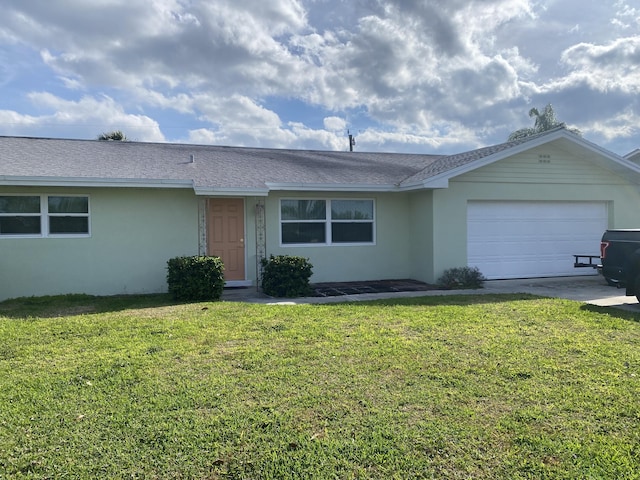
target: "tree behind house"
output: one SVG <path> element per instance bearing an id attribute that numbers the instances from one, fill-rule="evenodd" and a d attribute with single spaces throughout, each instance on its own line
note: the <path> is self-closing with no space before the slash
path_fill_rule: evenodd
<path id="1" fill-rule="evenodd" d="M 510 134 L 508 140 L 511 141 L 527 137 L 553 129 L 558 127 L 562 127 L 566 128 L 566 124 L 557 120 L 555 113 L 551 104 L 547 104 L 541 113 L 535 106 L 529 112 L 529 116 L 535 119 L 534 127 L 524 128 L 515 131 Z M 573 128 L 567 128 L 571 132 L 581 136 L 580 130 Z"/>
<path id="2" fill-rule="evenodd" d="M 125 134 L 120 130 L 114 130 L 114 131 L 103 133 L 99 135 L 98 135 L 97 139 L 101 141 L 126 141 L 128 140 Z"/>

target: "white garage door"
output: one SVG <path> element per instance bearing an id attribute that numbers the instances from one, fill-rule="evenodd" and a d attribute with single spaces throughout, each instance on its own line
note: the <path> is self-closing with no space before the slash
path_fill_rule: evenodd
<path id="1" fill-rule="evenodd" d="M 487 279 L 524 278 L 597 274 L 592 268 L 573 268 L 573 254 L 598 255 L 600 239 L 608 224 L 606 202 L 494 202 L 474 201 L 468 203 L 467 213 L 468 227 L 468 264 L 479 268 Z"/>

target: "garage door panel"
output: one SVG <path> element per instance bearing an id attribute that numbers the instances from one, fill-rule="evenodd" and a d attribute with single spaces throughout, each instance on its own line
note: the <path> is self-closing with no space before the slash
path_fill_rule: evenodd
<path id="1" fill-rule="evenodd" d="M 529 272 L 526 278 L 541 277 L 546 277 L 557 276 L 557 262 L 555 258 L 548 258 L 540 257 L 532 258 L 513 257 L 509 258 L 501 258 L 495 263 L 491 274 L 491 278 L 524 278 L 519 274 L 513 274 L 514 270 L 525 270 Z"/>
<path id="2" fill-rule="evenodd" d="M 599 245 L 599 238 L 602 234 L 601 231 L 598 237 L 598 241 L 595 245 L 592 239 L 575 240 L 569 237 L 562 238 L 560 237 L 556 240 L 529 238 L 525 240 L 519 241 L 515 238 L 509 239 L 485 239 L 482 243 L 478 242 L 475 247 L 469 249 L 469 253 L 480 255 L 485 255 L 494 251 L 498 254 L 520 253 L 535 252 L 536 254 L 545 252 L 545 250 L 557 253 L 567 253 L 574 254 L 576 248 L 587 248 L 582 252 L 593 251 L 598 254 L 597 249 Z M 589 233 L 582 233 L 586 236 Z"/>
<path id="3" fill-rule="evenodd" d="M 606 203 L 602 202 L 468 202 L 468 265 L 477 266 L 487 278 L 518 278 L 591 274 L 596 274 L 593 269 L 573 269 L 573 254 L 597 255 L 601 236 L 608 224 Z"/>

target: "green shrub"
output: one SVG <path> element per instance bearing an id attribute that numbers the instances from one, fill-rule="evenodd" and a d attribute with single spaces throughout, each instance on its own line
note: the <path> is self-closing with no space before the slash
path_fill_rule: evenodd
<path id="1" fill-rule="evenodd" d="M 297 297 L 309 295 L 311 291 L 309 280 L 312 274 L 312 266 L 307 259 L 302 257 L 282 255 L 276 256 L 271 255 L 269 259 L 262 259 L 262 289 L 265 294 L 276 297 Z"/>
<path id="2" fill-rule="evenodd" d="M 224 288 L 223 263 L 219 257 L 207 256 L 185 256 L 172 258 L 168 262 L 168 269 L 167 280 L 169 293 L 177 300 L 198 301 L 218 300 L 221 296 Z"/>
<path id="3" fill-rule="evenodd" d="M 438 285 L 443 288 L 448 289 L 477 288 L 481 288 L 484 280 L 486 280 L 477 267 L 467 267 L 448 268 L 437 281 Z"/>

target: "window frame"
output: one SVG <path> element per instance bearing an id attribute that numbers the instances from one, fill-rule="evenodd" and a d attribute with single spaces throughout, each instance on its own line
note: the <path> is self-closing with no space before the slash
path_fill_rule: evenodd
<path id="1" fill-rule="evenodd" d="M 0 217 L 5 217 L 28 216 L 40 218 L 40 233 L 35 234 L 4 234 L 0 233 L 0 239 L 40 238 L 86 238 L 91 237 L 91 202 L 90 195 L 86 194 L 60 194 L 52 193 L 46 194 L 14 193 L 0 193 L 0 197 L 35 197 L 39 198 L 40 206 L 40 212 L 23 214 L 19 213 L 0 213 Z M 86 198 L 87 202 L 87 213 L 49 213 L 49 197 L 63 197 Z M 50 217 L 66 217 L 87 218 L 87 233 L 50 233 Z"/>
<path id="2" fill-rule="evenodd" d="M 347 198 L 341 197 L 337 198 L 317 197 L 283 197 L 278 200 L 279 232 L 279 241 L 281 247 L 323 247 L 349 246 L 372 246 L 376 245 L 376 231 L 377 219 L 376 202 L 374 198 Z M 324 223 L 325 242 L 310 243 L 285 243 L 283 240 L 283 224 L 287 223 Z M 306 220 L 294 219 L 284 220 L 282 213 L 282 201 L 299 201 L 301 200 L 310 201 L 322 201 L 325 205 L 325 219 L 312 219 Z M 332 242 L 332 227 L 334 223 L 362 223 L 371 224 L 372 234 L 372 240 L 363 242 Z M 332 219 L 332 201 L 371 202 L 372 210 L 372 220 L 343 219 Z"/>

